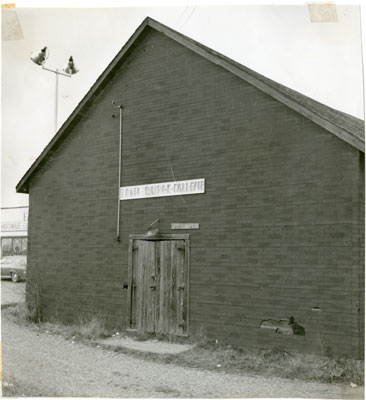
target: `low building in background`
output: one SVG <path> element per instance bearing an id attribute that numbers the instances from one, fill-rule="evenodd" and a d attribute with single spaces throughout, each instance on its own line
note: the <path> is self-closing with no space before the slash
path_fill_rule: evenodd
<path id="1" fill-rule="evenodd" d="M 1 208 L 1 258 L 8 256 L 27 256 L 27 247 L 28 225 L 28 205 L 23 207 L 7 207 Z"/>

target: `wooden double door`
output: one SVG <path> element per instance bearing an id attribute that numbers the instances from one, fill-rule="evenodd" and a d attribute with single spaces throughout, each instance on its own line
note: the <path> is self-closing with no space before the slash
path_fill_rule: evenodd
<path id="1" fill-rule="evenodd" d="M 128 297 L 128 327 L 143 332 L 182 335 L 188 335 L 188 290 L 189 278 L 188 274 L 189 256 L 189 241 L 186 235 L 179 236 L 175 235 L 166 235 L 166 239 L 150 239 L 134 237 L 130 238 L 130 247 Z"/>

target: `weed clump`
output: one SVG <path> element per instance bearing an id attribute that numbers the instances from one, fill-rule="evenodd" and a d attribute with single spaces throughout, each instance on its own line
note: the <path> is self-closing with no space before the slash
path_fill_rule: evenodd
<path id="1" fill-rule="evenodd" d="M 110 335 L 110 331 L 107 330 L 106 325 L 106 321 L 104 316 L 100 314 L 92 314 L 88 316 L 80 316 L 79 314 L 78 321 L 76 325 L 76 331 L 75 336 L 85 339 L 91 339 L 104 338 Z"/>
<path id="2" fill-rule="evenodd" d="M 111 335 L 111 331 L 106 328 L 106 321 L 103 315 L 96 313 L 91 313 L 87 315 L 79 315 L 76 322 L 72 324 L 65 324 L 55 318 L 51 321 L 40 324 L 40 327 L 43 332 L 49 333 L 61 336 L 68 340 L 83 340 L 88 341 L 107 337 Z"/>

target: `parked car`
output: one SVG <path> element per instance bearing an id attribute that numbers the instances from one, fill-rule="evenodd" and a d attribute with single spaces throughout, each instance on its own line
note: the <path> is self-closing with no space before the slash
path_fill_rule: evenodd
<path id="1" fill-rule="evenodd" d="M 17 282 L 26 279 L 26 256 L 6 256 L 1 259 L 1 279 L 8 279 L 10 278 L 13 282 Z"/>

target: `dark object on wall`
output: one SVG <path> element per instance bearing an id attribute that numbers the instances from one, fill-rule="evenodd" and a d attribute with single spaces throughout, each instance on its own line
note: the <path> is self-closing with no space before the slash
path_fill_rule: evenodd
<path id="1" fill-rule="evenodd" d="M 286 318 L 285 319 L 275 320 L 272 319 L 266 320 L 261 321 L 260 326 L 260 328 L 273 330 L 275 333 L 287 335 L 291 335 L 294 333 L 292 328 L 289 324 L 289 320 L 290 319 Z"/>
<path id="2" fill-rule="evenodd" d="M 296 323 L 293 316 L 292 317 L 279 320 L 275 320 L 271 319 L 261 321 L 260 328 L 269 329 L 274 330 L 277 334 L 292 335 L 298 335 L 305 336 L 305 329 L 301 326 Z"/>
<path id="3" fill-rule="evenodd" d="M 293 334 L 297 335 L 301 335 L 303 336 L 305 335 L 305 331 L 304 327 L 301 326 L 296 323 L 293 316 L 291 316 L 289 320 L 289 324 L 293 331 Z"/>

